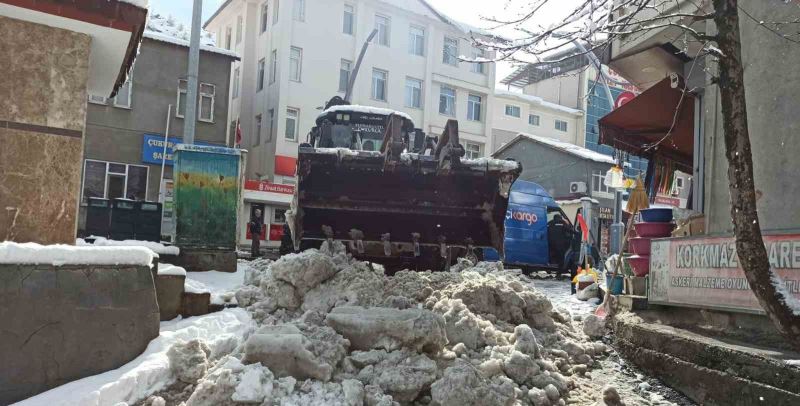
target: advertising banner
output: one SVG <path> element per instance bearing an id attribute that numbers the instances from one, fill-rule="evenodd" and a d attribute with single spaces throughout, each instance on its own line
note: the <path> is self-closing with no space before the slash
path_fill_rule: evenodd
<path id="1" fill-rule="evenodd" d="M 142 157 L 141 159 L 143 163 L 158 164 L 162 164 L 162 158 L 164 156 L 164 149 L 165 137 L 159 135 L 149 134 L 143 134 Z M 182 139 L 178 137 L 169 137 L 167 144 L 165 165 L 170 166 L 174 165 L 174 156 L 175 146 L 182 143 Z M 213 146 L 211 144 L 195 141 L 195 145 Z"/>
<path id="2" fill-rule="evenodd" d="M 653 240 L 651 248 L 648 298 L 651 303 L 667 305 L 686 306 L 764 314 L 763 310 L 751 290 L 740 264 L 733 237 L 690 237 Z M 778 278 L 777 282 L 784 286 L 787 292 L 800 300 L 800 233 L 789 235 L 767 235 L 764 239 L 771 266 Z"/>

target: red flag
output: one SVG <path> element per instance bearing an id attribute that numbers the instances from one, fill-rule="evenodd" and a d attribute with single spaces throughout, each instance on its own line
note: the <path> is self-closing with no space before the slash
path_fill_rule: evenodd
<path id="1" fill-rule="evenodd" d="M 240 123 L 239 119 L 237 119 L 236 127 L 235 142 L 236 147 L 240 147 L 240 146 L 242 142 L 242 135 Z"/>
<path id="2" fill-rule="evenodd" d="M 577 220 L 582 231 L 583 239 L 583 240 L 588 242 L 589 238 L 589 233 L 588 226 L 585 220 L 582 215 L 578 214 L 577 216 Z"/>

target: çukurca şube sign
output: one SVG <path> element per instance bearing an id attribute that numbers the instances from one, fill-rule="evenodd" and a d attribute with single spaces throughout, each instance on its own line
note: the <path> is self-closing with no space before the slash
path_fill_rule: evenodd
<path id="1" fill-rule="evenodd" d="M 653 240 L 651 245 L 648 301 L 654 304 L 684 306 L 739 311 L 753 313 L 764 313 L 751 289 L 740 264 L 733 237 L 690 237 L 684 238 Z M 764 239 L 771 267 L 788 293 L 800 300 L 800 233 L 789 235 L 766 235 Z"/>
<path id="2" fill-rule="evenodd" d="M 142 155 L 142 163 L 158 164 L 162 164 L 162 157 L 166 156 L 166 157 L 165 164 L 171 166 L 174 162 L 174 149 L 176 145 L 182 143 L 182 138 L 178 137 L 170 137 L 167 141 L 166 155 L 164 153 L 164 149 L 165 137 L 159 135 L 149 134 L 143 134 Z M 213 144 L 195 141 L 195 145 L 214 146 Z"/>

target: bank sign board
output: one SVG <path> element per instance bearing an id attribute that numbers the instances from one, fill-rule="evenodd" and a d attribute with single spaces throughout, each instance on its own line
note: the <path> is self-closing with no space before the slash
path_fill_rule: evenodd
<path id="1" fill-rule="evenodd" d="M 728 310 L 764 314 L 763 310 L 752 292 L 739 262 L 734 237 L 691 237 L 653 240 L 651 248 L 648 299 L 650 303 L 657 304 L 695 307 Z M 789 293 L 800 300 L 800 233 L 790 235 L 767 235 L 764 239 L 771 267 Z"/>
<path id="2" fill-rule="evenodd" d="M 159 135 L 149 134 L 143 134 L 142 155 L 142 162 L 145 163 L 156 164 L 160 165 L 162 162 L 162 158 L 164 155 L 164 149 L 165 137 Z M 172 166 L 174 162 L 173 158 L 175 145 L 182 143 L 182 138 L 176 137 L 170 137 L 167 141 L 166 156 L 165 164 L 171 166 Z M 195 141 L 195 145 L 213 146 L 213 144 Z"/>

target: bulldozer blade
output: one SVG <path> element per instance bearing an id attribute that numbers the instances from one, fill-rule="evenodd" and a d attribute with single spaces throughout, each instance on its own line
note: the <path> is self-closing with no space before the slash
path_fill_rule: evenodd
<path id="1" fill-rule="evenodd" d="M 355 243 L 352 230 L 357 230 L 359 251 L 353 255 L 372 258 L 405 257 L 441 255 L 442 247 L 480 248 L 491 247 L 501 252 L 510 185 L 520 175 L 521 167 L 517 162 L 482 158 L 477 160 L 455 159 L 448 162 L 445 171 L 438 156 L 403 153 L 393 157 L 391 168 L 387 168 L 386 152 L 319 148 L 300 146 L 298 156 L 298 185 L 291 217 L 294 242 L 299 247 L 300 241 L 314 240 L 323 241 L 331 238 Z"/>

